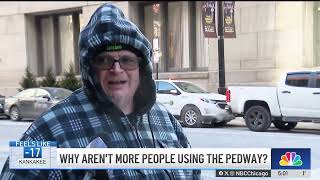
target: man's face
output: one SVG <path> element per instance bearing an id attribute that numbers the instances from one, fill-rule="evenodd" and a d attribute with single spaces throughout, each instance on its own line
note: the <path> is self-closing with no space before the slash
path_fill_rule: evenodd
<path id="1" fill-rule="evenodd" d="M 94 61 L 94 67 L 96 68 L 99 79 L 102 87 L 104 91 L 107 95 L 111 97 L 112 101 L 119 106 L 128 104 L 133 103 L 133 97 L 138 87 L 140 82 L 139 73 L 139 58 L 135 54 L 130 51 L 126 50 L 119 51 L 103 52 L 96 57 Z M 119 60 L 118 62 L 114 62 L 114 60 Z"/>

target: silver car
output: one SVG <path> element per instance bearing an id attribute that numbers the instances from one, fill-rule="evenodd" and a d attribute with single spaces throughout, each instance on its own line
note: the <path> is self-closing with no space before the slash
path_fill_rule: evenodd
<path id="1" fill-rule="evenodd" d="M 5 96 L 4 96 L 0 94 L 0 116 L 3 115 L 4 115 L 4 106 Z"/>
<path id="2" fill-rule="evenodd" d="M 72 91 L 63 88 L 49 87 L 42 87 L 40 88 L 32 88 L 24 90 L 11 97 L 5 99 L 5 103 L 4 112 L 6 115 L 10 116 L 11 120 L 18 121 L 24 118 L 28 118 L 35 119 L 41 115 L 45 111 L 60 101 L 72 94 Z"/>

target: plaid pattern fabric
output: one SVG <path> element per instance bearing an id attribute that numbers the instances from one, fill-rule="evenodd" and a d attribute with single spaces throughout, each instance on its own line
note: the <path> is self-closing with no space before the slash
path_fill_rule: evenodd
<path id="1" fill-rule="evenodd" d="M 180 125 L 177 121 L 166 109 L 163 105 L 156 103 L 152 108 L 149 113 L 129 119 L 128 117 L 124 116 L 117 119 L 113 118 L 102 112 L 97 111 L 87 97 L 82 89 L 79 89 L 66 99 L 62 101 L 43 114 L 40 118 L 33 122 L 20 140 L 51 141 L 57 141 L 58 147 L 63 148 L 86 148 L 90 142 L 100 136 L 109 148 L 165 148 L 169 147 L 182 148 L 189 148 L 190 145 Z M 199 171 L 185 170 L 108 170 L 107 173 L 110 179 L 191 179 L 197 179 L 200 175 Z M 1 180 L 14 179 L 82 179 L 87 171 L 75 170 L 9 170 L 8 159 L 1 174 Z"/>
<path id="2" fill-rule="evenodd" d="M 152 66 L 151 60 L 152 52 L 151 45 L 147 39 L 134 24 L 125 18 L 121 10 L 110 4 L 104 4 L 95 11 L 87 25 L 81 33 L 79 42 L 81 78 L 83 83 L 83 88 L 76 91 L 69 97 L 51 108 L 35 121 L 24 134 L 21 140 L 46 141 L 57 141 L 58 147 L 65 148 L 86 148 L 91 142 L 100 138 L 108 148 L 166 148 L 170 147 L 181 148 L 189 148 L 190 145 L 180 125 L 164 106 L 155 102 L 156 96 L 155 83 L 152 77 Z M 111 102 L 109 97 L 104 92 L 94 70 L 90 65 L 90 61 L 106 46 L 112 44 L 123 44 L 131 47 L 138 51 L 138 54 L 142 54 L 142 60 L 139 66 L 140 84 L 134 98 L 135 107 L 133 115 L 126 116 Z M 186 170 L 119 170 L 97 171 L 73 170 L 9 170 L 8 159 L 1 174 L 0 179 L 4 180 L 15 179 L 50 179 L 54 180 L 67 179 L 76 180 L 83 179 L 95 174 L 98 178 L 102 173 L 107 174 L 110 179 L 150 179 L 154 180 L 171 179 L 198 179 L 200 176 L 200 171 Z"/>

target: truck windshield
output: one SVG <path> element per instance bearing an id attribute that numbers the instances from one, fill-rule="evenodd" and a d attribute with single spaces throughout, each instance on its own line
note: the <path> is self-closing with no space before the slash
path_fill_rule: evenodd
<path id="1" fill-rule="evenodd" d="M 174 82 L 175 85 L 179 87 L 182 91 L 190 93 L 209 93 L 205 91 L 199 87 L 193 84 L 185 82 Z"/>

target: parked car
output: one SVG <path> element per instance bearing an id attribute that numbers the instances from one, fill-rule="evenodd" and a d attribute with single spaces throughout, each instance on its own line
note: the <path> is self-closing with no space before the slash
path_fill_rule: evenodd
<path id="1" fill-rule="evenodd" d="M 5 96 L 4 96 L 0 94 L 0 116 L 5 115 L 4 112 L 4 106 L 5 100 Z"/>
<path id="2" fill-rule="evenodd" d="M 266 131 L 270 126 L 272 121 L 276 128 L 283 130 L 289 130 L 295 128 L 298 122 L 309 122 L 320 123 L 320 71 L 312 70 L 300 70 L 298 71 L 288 71 L 283 74 L 280 79 L 277 87 L 256 87 L 234 86 L 229 86 L 226 95 L 228 104 L 235 115 L 244 117 L 247 127 L 253 131 Z"/>
<path id="3" fill-rule="evenodd" d="M 22 91 L 11 97 L 5 99 L 5 106 L 4 111 L 6 115 L 10 116 L 11 119 L 15 121 L 21 120 L 23 118 L 30 118 L 35 119 L 41 115 L 45 111 L 57 103 L 70 95 L 71 95 L 72 91 L 63 88 L 47 87 L 42 87 L 40 88 L 30 88 Z"/>
<path id="4" fill-rule="evenodd" d="M 187 81 L 173 80 L 156 80 L 157 92 L 157 101 L 161 103 L 184 125 L 190 127 L 199 127 L 203 124 L 210 124 L 218 126 L 222 126 L 234 118 L 233 114 L 228 111 L 228 106 L 226 102 L 225 96 L 220 94 L 212 93 L 207 92 L 192 83 Z"/>

